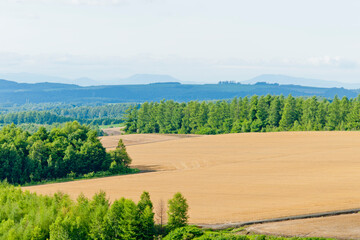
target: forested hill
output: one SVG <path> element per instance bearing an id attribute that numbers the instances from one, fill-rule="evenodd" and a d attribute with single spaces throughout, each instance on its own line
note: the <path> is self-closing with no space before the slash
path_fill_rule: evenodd
<path id="1" fill-rule="evenodd" d="M 47 82 L 30 84 L 28 83 L 18 83 L 13 81 L 9 81 L 0 79 L 0 87 L 1 91 L 10 91 L 14 90 L 15 91 L 38 90 L 60 89 L 80 88 L 79 87 L 79 86 L 72 84 L 52 83 Z"/>
<path id="2" fill-rule="evenodd" d="M 241 97 L 255 95 L 265 95 L 269 94 L 274 95 L 312 96 L 316 96 L 328 98 L 333 98 L 336 94 L 340 97 L 346 96 L 352 98 L 358 96 L 359 90 L 350 90 L 342 88 L 325 88 L 309 87 L 293 85 L 286 85 L 259 83 L 253 84 L 241 84 L 224 82 L 219 84 L 205 84 L 201 85 L 191 84 L 169 83 L 160 83 L 141 85 L 124 85 L 104 86 L 82 87 L 75 85 L 51 83 L 23 84 L 4 80 L 0 80 L 0 102 L 5 103 L 14 103 L 18 104 L 31 103 L 59 102 L 68 103 L 85 103 L 98 102 L 102 103 L 158 101 L 163 99 L 179 101 L 202 100 L 229 99 L 236 97 Z"/>

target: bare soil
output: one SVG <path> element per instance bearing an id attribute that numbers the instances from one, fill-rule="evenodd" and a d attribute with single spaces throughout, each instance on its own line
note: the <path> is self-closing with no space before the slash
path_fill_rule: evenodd
<path id="1" fill-rule="evenodd" d="M 360 132 L 281 132 L 279 133 L 250 133 L 178 138 L 174 136 L 144 135 L 121 135 L 127 145 L 128 151 L 133 160 L 133 166 L 150 172 L 137 174 L 29 187 L 25 189 L 43 194 L 52 194 L 58 191 L 66 192 L 75 198 L 81 192 L 90 197 L 100 190 L 104 190 L 112 201 L 123 196 L 137 201 L 143 190 L 149 191 L 155 206 L 162 199 L 166 201 L 179 191 L 187 198 L 190 206 L 190 222 L 199 224 L 204 223 L 217 223 L 238 222 L 263 219 L 360 207 Z M 115 147 L 120 136 L 102 137 L 102 142 L 109 148 Z"/>
<path id="2" fill-rule="evenodd" d="M 108 128 L 102 129 L 104 133 L 106 133 L 107 136 L 110 136 L 121 135 L 123 132 L 124 127 L 118 127 L 114 128 Z"/>
<path id="3" fill-rule="evenodd" d="M 246 230 L 255 233 L 270 235 L 278 235 L 292 237 L 292 236 L 305 237 L 322 237 L 326 238 L 347 239 L 360 239 L 360 214 L 351 214 L 349 215 L 344 215 L 327 217 L 308 219 L 287 221 L 274 223 L 269 223 L 254 225 L 247 227 Z"/>

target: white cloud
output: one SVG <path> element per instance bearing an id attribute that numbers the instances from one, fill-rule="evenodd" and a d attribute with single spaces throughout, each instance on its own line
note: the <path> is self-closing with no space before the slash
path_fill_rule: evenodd
<path id="1" fill-rule="evenodd" d="M 327 56 L 323 56 L 321 57 L 312 57 L 307 59 L 307 64 L 312 65 L 318 67 L 330 67 L 349 68 L 353 68 L 358 66 L 358 64 L 357 62 L 342 58 L 342 57 L 337 56 L 333 57 Z"/>
<path id="2" fill-rule="evenodd" d="M 65 2 L 76 5 L 114 5 L 125 4 L 129 1 L 125 0 L 67 0 L 69 1 L 65 1 Z"/>
<path id="3" fill-rule="evenodd" d="M 32 3 L 53 4 L 57 4 L 78 5 L 82 5 L 97 6 L 126 5 L 131 3 L 135 3 L 139 2 L 144 3 L 150 3 L 154 1 L 152 0 L 6 0 L 7 2 L 14 3 L 28 3 L 26 4 Z"/>

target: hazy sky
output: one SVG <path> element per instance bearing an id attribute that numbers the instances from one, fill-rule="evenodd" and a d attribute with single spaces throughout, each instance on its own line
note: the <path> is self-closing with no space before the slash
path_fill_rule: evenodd
<path id="1" fill-rule="evenodd" d="M 360 0 L 354 0 L 221 0 L 0 0 L 0 73 L 28 72 L 74 78 L 85 77 L 104 79 L 123 77 L 138 73 L 159 74 L 169 74 L 184 81 L 215 82 L 222 80 L 231 80 L 242 81 L 261 74 L 284 74 L 301 77 L 307 77 L 348 82 L 360 82 Z"/>

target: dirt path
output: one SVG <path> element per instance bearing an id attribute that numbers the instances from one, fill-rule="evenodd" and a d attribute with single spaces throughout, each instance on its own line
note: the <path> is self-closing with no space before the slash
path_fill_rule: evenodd
<path id="1" fill-rule="evenodd" d="M 259 224 L 250 226 L 246 228 L 248 232 L 249 231 L 254 233 L 272 235 L 276 235 L 292 237 L 292 236 L 307 237 L 322 237 L 326 238 L 347 239 L 360 239 L 360 214 L 352 214 L 350 215 L 343 215 L 327 217 L 308 219 L 296 220 L 272 223 Z"/>
<path id="2" fill-rule="evenodd" d="M 177 191 L 181 191 L 188 200 L 190 207 L 190 223 L 202 224 L 238 222 L 344 209 L 358 208 L 360 201 L 360 132 L 286 132 L 282 133 L 251 133 L 183 138 L 128 146 L 128 151 L 133 160 L 133 166 L 155 171 L 139 174 L 29 187 L 25 189 L 44 194 L 51 194 L 59 190 L 64 191 L 74 197 L 83 192 L 89 197 L 101 189 L 105 191 L 112 200 L 123 196 L 137 201 L 143 189 L 149 191 L 155 207 L 160 199 L 167 200 Z"/>

